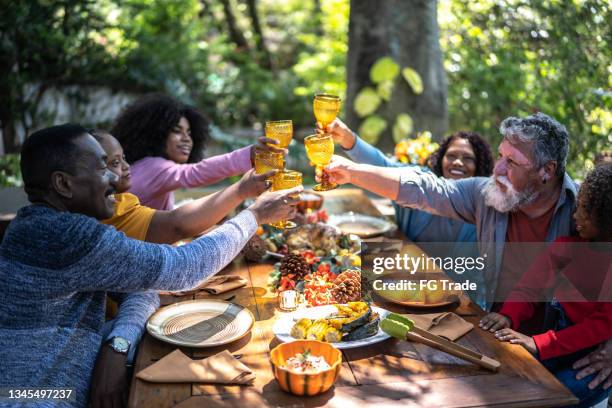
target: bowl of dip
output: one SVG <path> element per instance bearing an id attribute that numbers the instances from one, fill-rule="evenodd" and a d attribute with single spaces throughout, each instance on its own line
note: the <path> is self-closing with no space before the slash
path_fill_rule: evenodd
<path id="1" fill-rule="evenodd" d="M 312 396 L 325 392 L 331 388 L 337 379 L 341 368 L 342 356 L 340 350 L 334 348 L 331 344 L 313 340 L 298 340 L 290 342 L 283 343 L 274 348 L 270 354 L 274 375 L 281 389 L 292 394 L 302 396 Z"/>

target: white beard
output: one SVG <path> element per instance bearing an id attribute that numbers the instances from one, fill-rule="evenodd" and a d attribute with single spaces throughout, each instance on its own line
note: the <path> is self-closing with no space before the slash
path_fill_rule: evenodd
<path id="1" fill-rule="evenodd" d="M 521 192 L 516 191 L 506 176 L 491 176 L 485 186 L 483 191 L 485 198 L 485 204 L 494 208 L 498 211 L 504 213 L 518 210 L 520 206 L 524 206 L 534 201 L 539 193 L 528 187 L 525 191 Z M 496 183 L 497 180 L 507 188 L 506 192 L 503 192 Z"/>

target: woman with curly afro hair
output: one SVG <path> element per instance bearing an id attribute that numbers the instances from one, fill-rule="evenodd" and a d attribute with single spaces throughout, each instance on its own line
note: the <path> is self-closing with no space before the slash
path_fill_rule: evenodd
<path id="1" fill-rule="evenodd" d="M 610 268 L 612 258 L 612 165 L 604 163 L 598 166 L 588 174 L 578 193 L 578 202 L 574 217 L 578 236 L 559 237 L 527 270 L 498 313 L 490 313 L 487 317 L 499 322 L 494 336 L 499 340 L 521 345 L 539 359 L 580 401 L 576 406 L 587 407 L 596 405 L 607 397 L 609 390 L 604 389 L 603 380 L 595 387 L 598 373 L 592 371 L 578 380 L 578 372 L 584 365 L 574 364 L 607 342 L 612 341 L 612 309 L 610 281 Z M 531 336 L 518 332 L 519 325 L 533 315 L 535 302 L 542 302 L 554 293 L 550 306 L 555 311 L 556 321 L 549 331 Z"/>
<path id="2" fill-rule="evenodd" d="M 451 250 L 448 245 L 428 247 L 428 253 L 433 256 L 440 255 L 436 252 L 444 252 L 444 256 L 462 256 L 478 256 L 476 228 L 473 224 L 464 223 L 463 221 L 430 214 L 426 212 L 399 206 L 394 203 L 397 225 L 410 240 L 420 243 L 434 242 L 455 243 Z M 489 145 L 479 134 L 472 132 L 458 132 L 447 137 L 428 160 L 429 168 L 408 165 L 424 172 L 432 172 L 441 177 L 452 179 L 459 179 L 477 176 L 490 177 L 494 163 Z M 341 145 L 349 157 L 356 162 L 385 167 L 398 167 L 404 165 L 388 158 L 378 149 L 372 146 L 359 137 L 340 120 L 337 119 L 324 130 L 332 135 L 335 141 Z M 448 274 L 458 282 L 469 280 L 476 283 L 480 293 L 469 293 L 472 299 L 480 305 L 484 305 L 484 284 L 480 284 L 483 277 L 476 272 L 467 271 L 461 274 L 448 270 Z M 318 132 L 324 131 L 319 127 Z"/>
<path id="3" fill-rule="evenodd" d="M 250 146 L 225 154 L 203 159 L 203 151 L 209 138 L 209 122 L 196 108 L 182 103 L 168 96 L 157 94 L 150 94 L 128 105 L 120 114 L 110 132 L 122 145 L 127 160 L 131 165 L 132 186 L 130 192 L 139 197 L 142 205 L 161 210 L 172 210 L 174 206 L 174 196 L 173 191 L 179 188 L 190 188 L 210 185 L 228 177 L 245 173 L 252 168 L 252 159 L 255 149 L 267 149 L 282 151 L 286 154 L 286 150 L 268 146 L 267 143 L 276 143 L 276 141 L 261 137 L 257 146 Z"/>

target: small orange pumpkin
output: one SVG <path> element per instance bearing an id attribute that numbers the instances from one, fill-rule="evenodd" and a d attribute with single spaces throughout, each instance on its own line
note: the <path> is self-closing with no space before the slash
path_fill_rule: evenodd
<path id="1" fill-rule="evenodd" d="M 291 342 L 280 344 L 271 351 L 271 361 L 274 374 L 279 385 L 284 391 L 301 396 L 313 396 L 324 392 L 330 389 L 335 382 L 340 372 L 342 360 L 342 355 L 340 351 L 328 343 L 312 340 L 297 340 Z M 299 353 L 303 353 L 307 350 L 310 350 L 311 354 L 317 356 L 322 356 L 330 366 L 330 369 L 325 370 L 315 374 L 305 374 L 292 372 L 284 368 L 287 360 Z"/>

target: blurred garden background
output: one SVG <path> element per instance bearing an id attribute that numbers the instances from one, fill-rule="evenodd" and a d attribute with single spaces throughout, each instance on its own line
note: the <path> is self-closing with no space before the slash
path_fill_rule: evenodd
<path id="1" fill-rule="evenodd" d="M 109 127 L 118 112 L 130 101 L 148 92 L 164 92 L 199 107 L 214 123 L 214 141 L 207 154 L 223 152 L 252 142 L 266 120 L 293 119 L 298 139 L 313 130 L 312 97 L 319 90 L 338 94 L 343 98 L 342 118 L 365 138 L 391 154 L 396 143 L 429 131 L 435 141 L 454 131 L 464 129 L 478 131 L 495 146 L 499 140 L 498 125 L 503 118 L 543 111 L 567 126 L 572 136 L 568 171 L 579 180 L 590 167 L 595 154 L 612 146 L 612 32 L 609 0 L 438 0 L 163 0 L 110 0 L 88 1 L 19 0 L 3 2 L 0 20 L 0 117 L 2 136 L 0 148 L 0 185 L 19 185 L 18 148 L 29 133 L 47 125 L 73 121 L 89 127 Z M 303 149 L 291 148 L 294 163 L 307 163 Z"/>

